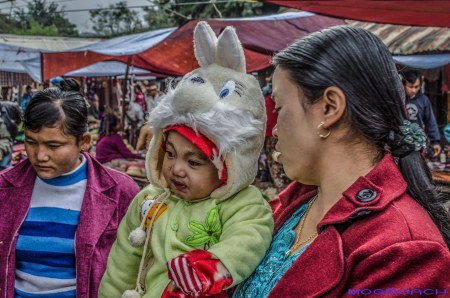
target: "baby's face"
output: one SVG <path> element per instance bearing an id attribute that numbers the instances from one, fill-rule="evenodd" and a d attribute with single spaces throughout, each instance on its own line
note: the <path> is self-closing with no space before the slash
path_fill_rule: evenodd
<path id="1" fill-rule="evenodd" d="M 193 201 L 205 198 L 221 185 L 222 183 L 218 176 L 218 171 L 214 165 L 205 155 L 202 151 L 179 133 L 175 131 L 169 131 L 166 142 L 166 150 L 162 167 L 162 173 L 169 186 L 179 198 L 188 201 Z"/>

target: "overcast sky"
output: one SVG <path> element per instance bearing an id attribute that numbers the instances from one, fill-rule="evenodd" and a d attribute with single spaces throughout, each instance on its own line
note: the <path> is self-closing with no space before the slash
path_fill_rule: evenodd
<path id="1" fill-rule="evenodd" d="M 100 7 L 98 6 L 106 7 L 110 4 L 118 3 L 121 0 L 47 0 L 46 3 L 55 2 L 58 6 L 60 8 L 65 5 L 66 16 L 71 22 L 77 25 L 80 32 L 88 31 L 92 28 L 92 24 L 89 20 L 89 12 L 87 9 L 92 9 Z M 134 6 L 143 6 L 149 4 L 148 0 L 126 0 L 129 7 Z M 2 13 L 9 13 L 11 7 L 11 3 L 0 3 L 0 9 Z M 25 7 L 28 0 L 13 0 L 15 6 L 20 8 Z M 81 10 L 86 9 L 86 11 L 70 12 L 72 10 Z M 141 9 L 137 8 L 136 10 L 140 11 Z"/>

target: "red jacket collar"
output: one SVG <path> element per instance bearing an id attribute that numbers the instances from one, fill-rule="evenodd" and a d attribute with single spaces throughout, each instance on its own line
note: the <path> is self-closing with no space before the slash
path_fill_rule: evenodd
<path id="1" fill-rule="evenodd" d="M 406 192 L 407 185 L 391 154 L 386 153 L 383 159 L 365 176 L 360 178 L 343 193 L 343 197 L 330 209 L 319 223 L 317 227 L 320 233 L 327 225 L 342 223 L 356 218 L 365 216 L 373 212 L 382 210 L 394 200 Z M 304 204 L 313 196 L 318 192 L 316 186 L 307 186 L 297 182 L 293 182 L 279 195 L 279 199 L 273 201 L 271 204 L 274 209 L 275 227 L 275 232 L 279 229 L 286 219 L 290 217 L 300 206 Z"/>

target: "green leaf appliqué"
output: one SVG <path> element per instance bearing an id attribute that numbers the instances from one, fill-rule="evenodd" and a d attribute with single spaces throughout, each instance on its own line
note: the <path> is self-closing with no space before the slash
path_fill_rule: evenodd
<path id="1" fill-rule="evenodd" d="M 209 248 L 218 242 L 222 232 L 222 226 L 220 220 L 217 206 L 214 206 L 208 213 L 204 224 L 193 220 L 189 221 L 188 227 L 194 234 L 186 238 L 185 243 L 190 246 L 197 247 L 203 245 L 205 250 Z"/>

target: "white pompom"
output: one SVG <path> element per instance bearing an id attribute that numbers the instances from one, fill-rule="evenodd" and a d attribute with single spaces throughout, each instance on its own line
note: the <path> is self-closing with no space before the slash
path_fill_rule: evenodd
<path id="1" fill-rule="evenodd" d="M 122 298 L 141 298 L 141 295 L 135 290 L 127 290 L 123 293 Z"/>
<path id="2" fill-rule="evenodd" d="M 131 232 L 128 238 L 130 242 L 130 244 L 134 247 L 140 247 L 144 245 L 145 244 L 146 236 L 146 232 L 141 228 L 139 227 L 137 228 Z"/>

